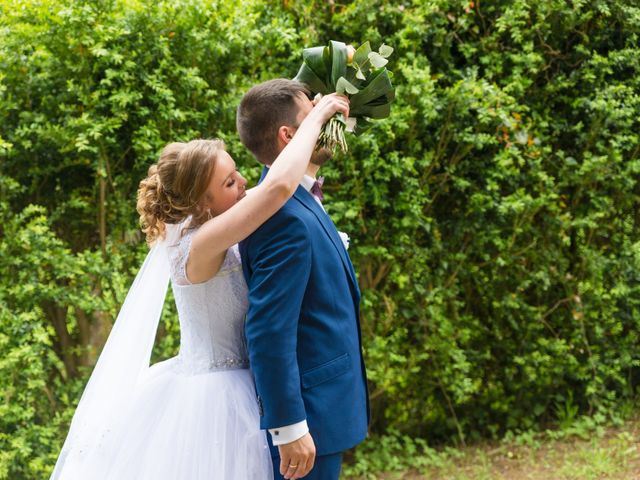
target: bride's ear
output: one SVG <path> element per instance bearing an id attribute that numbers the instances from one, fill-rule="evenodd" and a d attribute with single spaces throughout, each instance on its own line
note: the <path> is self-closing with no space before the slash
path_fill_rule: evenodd
<path id="1" fill-rule="evenodd" d="M 211 211 L 213 207 L 213 200 L 209 192 L 206 192 L 202 199 L 196 207 L 196 215 L 199 217 L 203 217 L 206 219 L 211 216 Z"/>

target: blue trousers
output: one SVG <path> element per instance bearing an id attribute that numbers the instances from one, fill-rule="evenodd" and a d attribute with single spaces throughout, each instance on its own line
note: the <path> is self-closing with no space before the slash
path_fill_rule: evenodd
<path id="1" fill-rule="evenodd" d="M 343 452 L 330 455 L 316 457 L 314 466 L 310 472 L 302 480 L 338 480 L 340 476 L 341 467 Z M 277 480 L 282 480 L 285 478 L 279 473 L 280 463 L 280 457 L 273 457 L 274 479 Z"/>

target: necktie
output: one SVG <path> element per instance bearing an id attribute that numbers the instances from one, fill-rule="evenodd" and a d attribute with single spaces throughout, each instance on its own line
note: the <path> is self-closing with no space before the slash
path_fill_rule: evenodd
<path id="1" fill-rule="evenodd" d="M 320 201 L 323 201 L 324 197 L 322 192 L 322 188 L 324 181 L 324 177 L 320 176 L 314 183 L 310 191 L 313 195 L 317 197 Z"/>

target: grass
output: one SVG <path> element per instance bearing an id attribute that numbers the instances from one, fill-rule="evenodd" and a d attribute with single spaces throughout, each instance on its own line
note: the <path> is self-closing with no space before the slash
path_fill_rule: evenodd
<path id="1" fill-rule="evenodd" d="M 399 454 L 397 452 L 386 461 L 396 466 L 389 471 L 374 471 L 368 467 L 367 455 L 375 455 L 374 450 L 355 460 L 356 464 L 347 466 L 343 480 L 519 480 L 640 480 L 640 419 L 626 422 L 622 427 L 599 428 L 593 431 L 582 431 L 579 436 L 566 434 L 562 432 L 548 432 L 544 434 L 527 434 L 498 442 L 488 442 L 460 449 L 447 449 L 439 453 L 427 448 L 424 458 L 413 457 L 410 462 L 403 462 L 411 468 L 399 468 L 403 463 L 389 461 Z"/>

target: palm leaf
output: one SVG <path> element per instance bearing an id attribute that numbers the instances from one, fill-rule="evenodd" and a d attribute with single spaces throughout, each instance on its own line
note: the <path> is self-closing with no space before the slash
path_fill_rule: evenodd
<path id="1" fill-rule="evenodd" d="M 385 96 L 385 98 L 393 92 L 393 88 L 386 68 L 374 71 L 373 77 L 366 86 L 362 87 L 359 93 L 350 97 L 350 111 L 356 113 L 359 106 L 363 106 L 381 96 Z"/>
<path id="2" fill-rule="evenodd" d="M 335 89 L 335 87 L 340 77 L 345 77 L 347 69 L 347 49 L 346 44 L 342 42 L 330 41 L 329 52 L 330 50 L 331 66 L 331 87 Z"/>
<path id="3" fill-rule="evenodd" d="M 314 93 L 328 94 L 332 91 L 329 85 L 327 85 L 327 71 L 325 62 L 323 56 L 325 47 L 314 47 L 303 50 L 303 62 L 295 78 L 294 79 L 307 85 L 310 90 Z"/>

